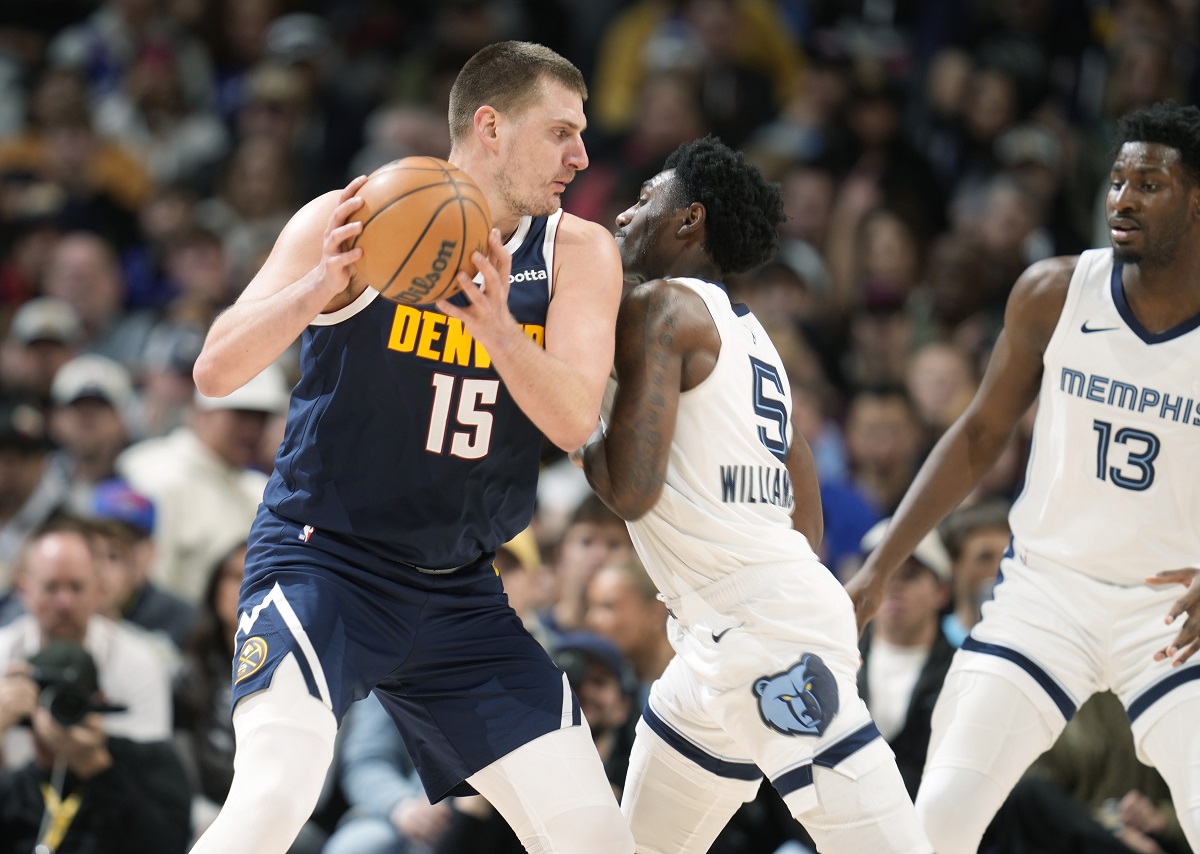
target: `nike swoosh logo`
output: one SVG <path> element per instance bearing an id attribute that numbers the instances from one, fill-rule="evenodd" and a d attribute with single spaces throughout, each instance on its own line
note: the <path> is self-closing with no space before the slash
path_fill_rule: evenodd
<path id="1" fill-rule="evenodd" d="M 745 625 L 744 623 L 737 626 L 727 628 L 718 633 L 713 631 L 712 636 L 715 643 L 719 643 L 724 636 L 730 631 L 736 628 L 740 628 Z"/>
<path id="2" fill-rule="evenodd" d="M 1089 327 L 1086 320 L 1081 326 L 1081 332 L 1085 334 L 1099 332 L 1114 331 L 1120 328 L 1118 327 Z"/>

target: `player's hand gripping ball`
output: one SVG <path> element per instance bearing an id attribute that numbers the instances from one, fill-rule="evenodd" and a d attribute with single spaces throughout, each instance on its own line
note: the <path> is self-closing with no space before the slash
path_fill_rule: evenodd
<path id="1" fill-rule="evenodd" d="M 473 277 L 477 271 L 470 259 L 475 249 L 487 256 L 487 239 L 492 223 L 486 198 L 467 174 L 449 162 L 433 157 L 413 156 L 388 163 L 372 173 L 356 194 L 364 203 L 349 221 L 361 221 L 364 227 L 349 248 L 362 247 L 362 256 L 354 265 L 356 277 L 392 301 L 409 305 L 424 305 L 452 296 L 460 290 L 455 274 L 461 269 Z"/>

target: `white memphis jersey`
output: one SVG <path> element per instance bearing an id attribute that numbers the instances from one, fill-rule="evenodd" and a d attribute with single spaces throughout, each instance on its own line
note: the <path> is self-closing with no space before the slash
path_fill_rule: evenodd
<path id="1" fill-rule="evenodd" d="M 678 597 L 690 589 L 700 589 L 745 566 L 816 560 L 806 537 L 792 528 L 793 488 L 785 463 L 792 436 L 790 387 L 781 359 L 757 318 L 741 307 L 735 310 L 721 285 L 698 279 L 674 279 L 702 296 L 720 332 L 721 348 L 712 373 L 696 387 L 681 394 L 662 496 L 652 509 L 640 519 L 628 524 L 633 541 L 652 579 L 667 598 Z"/>
<path id="2" fill-rule="evenodd" d="M 1149 333 L 1129 311 L 1121 283 L 1121 264 L 1114 265 L 1111 250 L 1089 250 L 1080 255 L 1058 323 L 1043 357 L 1044 370 L 1025 485 L 1010 515 L 1015 547 L 1110 583 L 1132 585 L 1161 570 L 1200 566 L 1200 360 L 1200 315 L 1161 333 Z"/>

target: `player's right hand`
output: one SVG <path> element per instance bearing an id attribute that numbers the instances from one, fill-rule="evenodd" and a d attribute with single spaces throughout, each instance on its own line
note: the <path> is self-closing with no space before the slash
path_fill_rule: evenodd
<path id="1" fill-rule="evenodd" d="M 1182 584 L 1187 588 L 1186 592 L 1175 601 L 1164 619 L 1167 624 L 1173 624 L 1178 617 L 1186 613 L 1187 617 L 1182 627 L 1170 644 L 1154 654 L 1154 660 L 1159 661 L 1173 658 L 1172 667 L 1179 667 L 1191 658 L 1200 648 L 1200 569 L 1192 568 L 1186 568 L 1160 572 L 1146 579 L 1147 584 L 1155 585 Z"/>
<path id="2" fill-rule="evenodd" d="M 876 568 L 870 555 L 861 568 L 846 582 L 845 588 L 853 603 L 859 635 L 864 631 L 866 625 L 876 614 L 883 601 L 886 585 L 886 578 Z"/>
<path id="3" fill-rule="evenodd" d="M 362 249 L 357 247 L 350 249 L 346 246 L 362 231 L 363 225 L 360 221 L 348 222 L 348 220 L 364 203 L 356 194 L 367 180 L 367 176 L 358 176 L 343 189 L 325 227 L 322 239 L 322 255 L 319 265 L 319 274 L 323 290 L 333 297 L 348 290 L 353 272 L 353 264 L 362 257 Z"/>

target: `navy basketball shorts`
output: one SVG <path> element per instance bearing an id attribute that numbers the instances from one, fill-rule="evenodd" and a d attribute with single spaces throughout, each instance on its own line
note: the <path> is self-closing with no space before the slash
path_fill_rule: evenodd
<path id="1" fill-rule="evenodd" d="M 386 560 L 340 538 L 288 521 L 261 507 L 251 533 L 239 603 L 239 621 L 233 679 L 233 702 L 268 687 L 276 665 L 292 653 L 312 694 L 324 702 L 340 722 L 349 706 L 373 688 L 397 723 L 431 801 L 474 791 L 463 780 L 520 746 L 544 734 L 582 722 L 579 708 L 564 676 L 510 608 L 489 555 L 451 574 L 426 574 L 410 566 Z"/>

